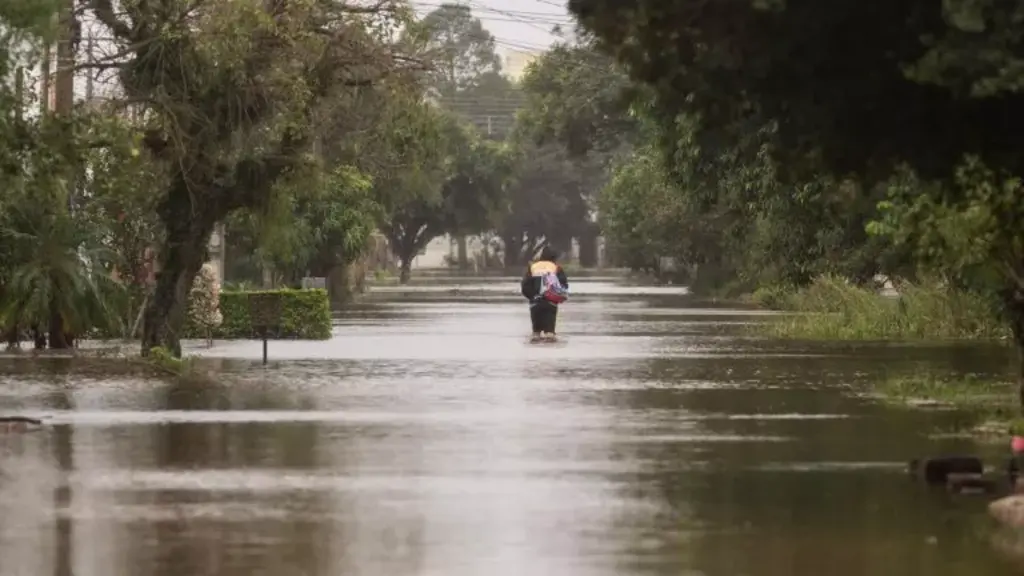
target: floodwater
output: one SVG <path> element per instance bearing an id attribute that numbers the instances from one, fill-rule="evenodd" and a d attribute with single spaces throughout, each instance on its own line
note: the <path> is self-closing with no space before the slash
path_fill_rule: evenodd
<path id="1" fill-rule="evenodd" d="M 860 394 L 866 382 L 890 373 L 926 369 L 1001 373 L 1009 361 L 1009 350 L 977 347 L 797 345 L 742 337 L 743 327 L 765 315 L 701 304 L 677 289 L 633 286 L 608 277 L 573 281 L 574 299 L 562 309 L 559 344 L 528 345 L 529 322 L 514 279 L 444 281 L 376 291 L 338 318 L 334 338 L 326 342 L 270 342 L 270 366 L 261 367 L 259 342 L 218 342 L 211 350 L 192 344 L 216 382 L 201 387 L 122 375 L 102 379 L 71 374 L 66 360 L 51 361 L 44 372 L 27 372 L 24 360 L 0 359 L 2 411 L 46 415 L 52 426 L 30 434 L 0 436 L 0 576 L 344 575 L 348 576 L 861 575 L 927 574 L 931 576 L 1015 574 L 1016 567 L 994 550 L 984 499 L 930 492 L 908 481 L 903 462 L 916 455 L 980 450 L 994 463 L 1002 450 L 935 433 L 956 424 L 960 414 L 889 409 Z"/>

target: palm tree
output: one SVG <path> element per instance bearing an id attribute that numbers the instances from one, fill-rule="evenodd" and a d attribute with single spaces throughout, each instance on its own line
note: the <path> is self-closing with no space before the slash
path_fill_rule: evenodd
<path id="1" fill-rule="evenodd" d="M 9 265 L 7 277 L 0 299 L 0 316 L 8 326 L 27 327 L 40 334 L 44 325 L 49 333 L 49 347 L 57 349 L 72 347 L 74 338 L 93 328 L 110 329 L 114 317 L 107 304 L 120 287 L 110 274 L 109 253 L 100 242 L 100 225 L 73 217 L 58 194 L 47 199 L 44 194 L 30 199 L 25 195 L 7 207 L 4 225 L 0 227 L 0 241 L 8 251 Z M 37 335 L 37 347 L 41 344 Z"/>

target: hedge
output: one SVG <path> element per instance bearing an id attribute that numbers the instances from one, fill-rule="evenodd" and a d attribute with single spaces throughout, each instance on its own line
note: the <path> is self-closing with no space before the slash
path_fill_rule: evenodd
<path id="1" fill-rule="evenodd" d="M 331 338 L 331 310 L 327 291 L 323 289 L 286 289 L 263 291 L 222 291 L 218 300 L 223 319 L 222 324 L 213 330 L 212 337 L 218 339 L 259 339 L 260 335 L 252 327 L 249 314 L 248 301 L 249 294 L 268 293 L 280 295 L 282 302 L 281 325 L 267 336 L 272 339 L 292 339 L 325 340 Z M 185 328 L 185 337 L 196 339 L 205 338 L 206 334 L 188 321 Z"/>

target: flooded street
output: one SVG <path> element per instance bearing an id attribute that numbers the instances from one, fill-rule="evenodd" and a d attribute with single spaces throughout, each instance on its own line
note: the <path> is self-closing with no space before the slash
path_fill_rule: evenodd
<path id="1" fill-rule="evenodd" d="M 984 498 L 956 498 L 912 486 L 903 471 L 908 458 L 948 451 L 980 451 L 968 440 L 929 437 L 935 427 L 954 422 L 958 415 L 899 411 L 858 395 L 868 380 L 926 364 L 934 369 L 1004 371 L 1011 352 L 1001 349 L 866 345 L 801 345 L 742 338 L 744 324 L 763 320 L 765 314 L 709 307 L 671 288 L 634 287 L 609 278 L 573 281 L 574 299 L 561 310 L 559 344 L 529 345 L 529 318 L 514 278 L 379 289 L 338 318 L 333 340 L 322 342 L 270 342 L 270 366 L 262 367 L 258 342 L 219 342 L 211 349 L 189 346 L 216 375 L 217 386 L 175 385 L 125 376 L 102 379 L 66 375 L 59 360 L 49 374 L 26 375 L 19 360 L 2 359 L 1 411 L 47 416 L 54 426 L 32 434 L 0 436 L 0 576 L 178 576 L 182 575 L 509 576 L 701 575 L 715 576 L 994 575 L 1019 573 L 993 551 Z M 1005 454 L 985 447 L 991 462 Z"/>

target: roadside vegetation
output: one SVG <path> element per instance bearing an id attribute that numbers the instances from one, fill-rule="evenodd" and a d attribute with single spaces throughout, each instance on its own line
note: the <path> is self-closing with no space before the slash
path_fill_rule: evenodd
<path id="1" fill-rule="evenodd" d="M 874 285 L 857 285 L 837 276 L 818 276 L 808 285 L 800 288 L 780 287 L 758 289 L 750 298 L 752 302 L 767 308 L 791 312 L 758 325 L 756 331 L 771 337 L 816 340 L 917 340 L 947 341 L 958 340 L 1005 340 L 1011 337 L 1010 330 L 1001 316 L 998 303 L 976 292 L 953 289 L 941 281 L 901 282 L 893 293 L 887 293 Z"/>
<path id="2" fill-rule="evenodd" d="M 534 138 L 532 117 L 556 94 L 551 88 L 572 63 L 556 57 L 541 59 L 520 82 L 503 73 L 498 44 L 469 6 L 451 3 L 418 15 L 413 3 L 391 0 L 359 6 L 338 2 L 196 2 L 184 0 L 117 5 L 105 0 L 14 0 L 0 4 L 0 332 L 9 348 L 72 350 L 88 339 L 135 340 L 143 356 L 159 349 L 179 358 L 182 338 L 250 338 L 245 301 L 254 291 L 302 288 L 304 277 L 324 278 L 331 305 L 345 305 L 370 277 L 409 282 L 412 260 L 433 240 L 447 234 L 460 240 L 454 267 L 473 269 L 465 238 L 477 234 L 493 244 L 484 266 L 519 270 L 545 242 L 566 249 L 576 239 L 584 260 L 595 262 L 597 230 L 588 213 L 605 175 L 600 167 L 571 155 L 558 144 Z M 290 323 L 271 335 L 283 338 L 327 338 L 330 319 L 318 294 L 304 311 L 289 307 Z M 224 269 L 213 272 L 210 246 L 214 235 L 224 243 Z"/>

